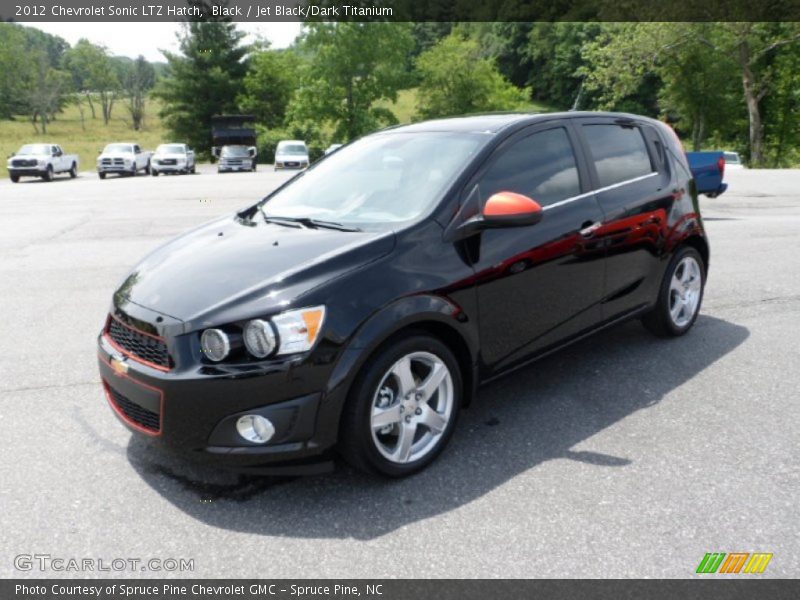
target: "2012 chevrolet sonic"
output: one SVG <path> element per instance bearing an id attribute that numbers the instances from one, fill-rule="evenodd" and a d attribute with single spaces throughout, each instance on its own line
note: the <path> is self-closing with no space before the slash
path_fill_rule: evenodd
<path id="1" fill-rule="evenodd" d="M 389 129 L 364 137 L 327 156 L 249 208 L 194 229 L 154 251 L 134 268 L 117 290 L 99 342 L 99 366 L 109 405 L 129 428 L 190 455 L 237 469 L 268 473 L 313 473 L 330 468 L 337 453 L 358 468 L 396 478 L 414 473 L 434 460 L 452 436 L 460 410 L 469 404 L 481 384 L 596 331 L 634 317 L 660 336 L 681 336 L 692 327 L 700 307 L 710 257 L 694 184 L 680 141 L 666 124 L 636 115 L 576 112 L 559 114 L 503 114 L 437 120 Z"/>

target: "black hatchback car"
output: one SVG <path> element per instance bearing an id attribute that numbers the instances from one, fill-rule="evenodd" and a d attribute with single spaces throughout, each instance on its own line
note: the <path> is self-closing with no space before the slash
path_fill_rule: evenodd
<path id="1" fill-rule="evenodd" d="M 312 473 L 329 468 L 336 453 L 363 470 L 401 477 L 425 467 L 442 451 L 454 430 L 459 412 L 474 398 L 479 385 L 598 330 L 637 316 L 658 336 L 679 336 L 691 329 L 700 307 L 710 257 L 693 181 L 680 141 L 671 129 L 659 121 L 627 114 L 573 112 L 560 114 L 503 114 L 438 120 L 384 130 L 351 143 L 302 172 L 253 206 L 195 229 L 162 246 L 137 265 L 117 291 L 99 342 L 99 365 L 109 405 L 129 428 L 179 450 L 229 467 L 266 473 Z"/>

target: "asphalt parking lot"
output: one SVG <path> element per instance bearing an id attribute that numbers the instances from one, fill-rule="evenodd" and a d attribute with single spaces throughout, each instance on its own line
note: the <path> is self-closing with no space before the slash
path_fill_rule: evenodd
<path id="1" fill-rule="evenodd" d="M 65 573 L 14 570 L 15 555 L 36 553 L 68 558 L 194 558 L 195 572 L 171 575 L 210 577 L 691 577 L 706 552 L 770 552 L 775 555 L 762 577 L 800 577 L 800 351 L 800 171 L 728 171 L 729 190 L 722 198 L 701 200 L 712 247 L 710 276 L 700 320 L 688 337 L 669 341 L 655 340 L 636 321 L 594 337 L 482 389 L 476 404 L 464 414 L 449 449 L 431 468 L 403 482 L 372 479 L 345 468 L 317 478 L 274 480 L 203 471 L 163 456 L 119 425 L 103 398 L 96 366 L 95 339 L 109 306 L 111 293 L 130 267 L 155 246 L 194 225 L 253 202 L 290 175 L 265 169 L 253 174 L 216 174 L 207 166 L 194 176 L 97 179 L 92 173 L 48 183 L 0 181 L 0 332 L 0 577 L 61 576 Z M 162 576 L 166 573 L 121 573 L 125 576 Z"/>

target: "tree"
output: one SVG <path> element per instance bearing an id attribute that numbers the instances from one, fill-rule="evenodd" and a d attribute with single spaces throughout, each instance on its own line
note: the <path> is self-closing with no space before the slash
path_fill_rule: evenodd
<path id="1" fill-rule="evenodd" d="M 53 69 L 50 65 L 49 58 L 45 52 L 41 52 L 34 58 L 34 74 L 28 89 L 28 104 L 32 123 L 38 133 L 37 120 L 41 123 L 43 135 L 47 133 L 47 125 L 55 113 L 61 110 L 67 100 L 66 96 L 71 82 L 69 74 L 64 71 Z"/>
<path id="2" fill-rule="evenodd" d="M 246 59 L 249 49 L 241 44 L 244 34 L 237 30 L 232 22 L 191 22 L 185 24 L 180 35 L 180 54 L 166 53 L 168 64 L 167 73 L 153 93 L 165 102 L 160 114 L 175 140 L 184 141 L 203 152 L 211 149 L 211 116 L 238 111 L 236 100 L 241 88 L 248 67 Z"/>
<path id="3" fill-rule="evenodd" d="M 113 106 L 120 88 L 119 77 L 112 61 L 104 47 L 93 44 L 85 39 L 80 39 L 75 46 L 65 53 L 63 63 L 72 76 L 75 87 L 84 94 L 90 106 L 93 118 L 97 118 L 92 97 L 94 93 L 99 97 L 104 123 L 108 124 L 112 115 Z"/>
<path id="4" fill-rule="evenodd" d="M 698 151 L 711 132 L 724 130 L 736 108 L 730 97 L 735 94 L 735 65 L 729 60 L 724 60 L 699 40 L 700 29 L 707 35 L 712 36 L 714 24 L 654 23 L 625 23 L 605 26 L 600 36 L 584 46 L 583 53 L 586 64 L 580 71 L 586 76 L 586 87 L 595 94 L 599 108 L 619 110 L 625 101 L 636 94 L 641 95 L 642 88 L 648 80 L 657 82 L 656 95 L 657 105 L 646 111 L 653 116 L 666 116 L 682 131 L 690 132 L 693 148 Z"/>
<path id="5" fill-rule="evenodd" d="M 370 23 L 341 22 L 337 23 L 311 23 L 300 44 L 300 49 L 309 59 L 296 95 L 292 115 L 295 120 L 331 124 L 335 130 L 333 140 L 347 141 L 384 125 L 396 123 L 396 118 L 388 109 L 374 106 L 375 102 L 382 99 L 396 100 L 398 90 L 408 83 L 408 57 L 414 43 L 409 23 Z"/>
<path id="6" fill-rule="evenodd" d="M 26 40 L 21 27 L 10 23 L 0 23 L 0 77 L 0 118 L 10 118 L 15 114 L 27 112 L 27 99 L 26 88 L 33 71 L 33 62 L 32 57 L 27 50 Z"/>
<path id="7" fill-rule="evenodd" d="M 243 112 L 254 115 L 259 123 L 269 128 L 276 128 L 283 125 L 288 107 L 296 87 L 296 76 L 300 63 L 299 57 L 291 50 L 274 51 L 266 48 L 253 55 L 244 82 L 243 89 L 238 98 L 239 106 Z"/>
<path id="8" fill-rule="evenodd" d="M 524 106 L 529 95 L 527 91 L 517 88 L 502 76 L 492 60 L 481 56 L 481 49 L 477 41 L 454 34 L 442 40 L 435 46 L 418 57 L 416 64 L 420 79 L 419 92 L 419 111 L 421 116 L 426 118 L 466 114 L 477 112 L 520 109 Z"/>
<path id="9" fill-rule="evenodd" d="M 749 146 L 750 164 L 755 167 L 764 166 L 766 157 L 764 146 L 765 139 L 764 106 L 765 100 L 773 90 L 775 75 L 775 63 L 784 52 L 789 51 L 800 42 L 800 23 L 764 23 L 743 22 L 739 23 L 723 23 L 719 26 L 722 34 L 716 41 L 704 37 L 700 39 L 725 57 L 733 57 L 739 68 L 744 96 L 749 118 Z"/>
<path id="10" fill-rule="evenodd" d="M 137 59 L 125 68 L 125 73 L 123 77 L 123 89 L 126 95 L 126 103 L 132 119 L 133 130 L 139 131 L 142 127 L 145 115 L 145 103 L 147 92 L 155 85 L 155 71 L 153 67 L 141 54 Z"/>

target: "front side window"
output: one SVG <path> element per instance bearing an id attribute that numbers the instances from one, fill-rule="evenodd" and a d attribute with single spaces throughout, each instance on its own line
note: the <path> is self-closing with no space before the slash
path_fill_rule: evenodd
<path id="1" fill-rule="evenodd" d="M 613 124 L 589 124 L 582 127 L 596 170 L 599 181 L 599 187 L 604 187 L 650 174 L 654 171 L 646 145 L 640 129 L 638 127 Z"/>
<path id="2" fill-rule="evenodd" d="M 509 147 L 502 150 L 478 183 L 483 203 L 494 193 L 505 191 L 520 193 L 533 199 L 543 207 L 580 194 L 580 181 L 574 152 L 566 130 L 562 126 L 530 135 L 514 143 Z"/>

